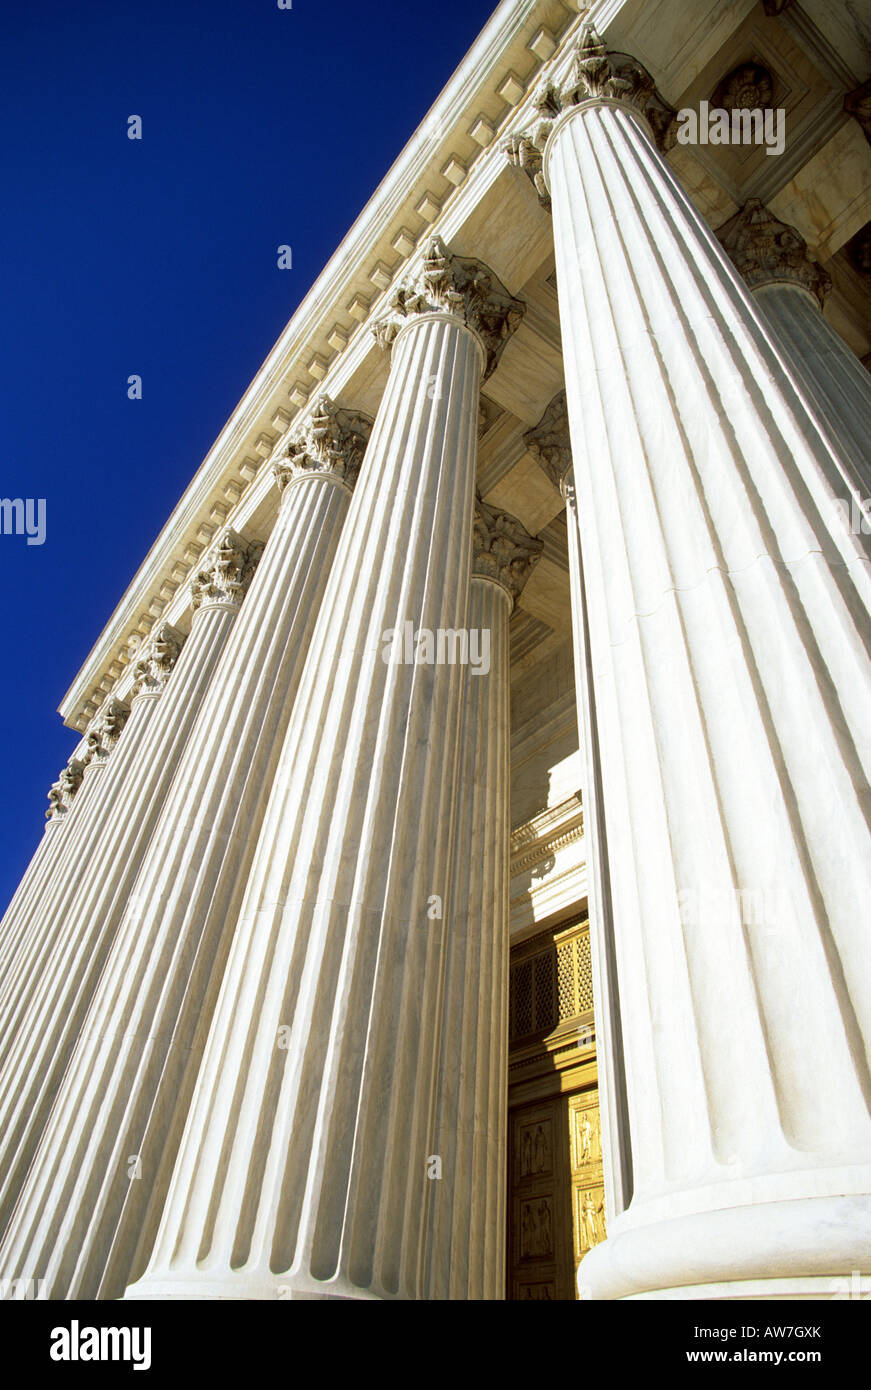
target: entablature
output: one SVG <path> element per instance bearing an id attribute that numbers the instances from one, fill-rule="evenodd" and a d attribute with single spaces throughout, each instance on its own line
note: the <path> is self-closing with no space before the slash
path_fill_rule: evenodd
<path id="1" fill-rule="evenodd" d="M 123 687 L 137 650 L 158 618 L 186 630 L 190 578 L 204 553 L 227 524 L 246 539 L 267 539 L 279 507 L 271 468 L 289 429 L 299 430 L 321 391 L 339 404 L 375 416 L 389 368 L 369 329 L 399 282 L 418 265 L 429 234 L 440 235 L 455 255 L 481 259 L 527 308 L 484 390 L 478 483 L 484 500 L 513 512 L 534 535 L 553 526 L 563 503 L 522 439 L 563 384 L 551 223 L 530 180 L 504 157 L 504 140 L 530 126 L 539 84 L 565 76 L 580 25 L 591 18 L 612 48 L 631 53 L 650 70 L 664 99 L 676 107 L 698 101 L 734 65 L 753 52 L 772 65 L 783 101 L 799 121 L 797 152 L 783 166 L 757 149 L 738 162 L 733 152 L 675 146 L 667 158 L 711 227 L 718 227 L 761 187 L 773 214 L 797 228 L 821 261 L 833 260 L 835 290 L 825 311 L 861 358 L 871 352 L 871 281 L 848 259 L 847 246 L 871 220 L 871 146 L 858 120 L 843 110 L 845 95 L 869 75 L 871 60 L 861 45 L 861 21 L 834 13 L 842 8 L 822 0 L 793 0 L 773 17 L 759 0 L 603 0 L 581 8 L 554 0 L 504 0 L 291 319 L 152 547 L 60 706 L 64 721 L 83 732 L 108 694 Z M 551 633 L 544 611 L 564 608 L 555 579 L 535 614 L 519 606 L 512 621 L 531 633 L 530 618 Z M 545 564 L 525 601 L 533 603 L 549 572 Z"/>

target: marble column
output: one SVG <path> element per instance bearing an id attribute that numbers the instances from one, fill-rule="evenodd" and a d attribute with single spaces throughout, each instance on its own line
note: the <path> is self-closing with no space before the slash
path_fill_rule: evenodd
<path id="1" fill-rule="evenodd" d="M 238 611 L 259 547 L 249 547 L 229 533 L 195 578 L 192 587 L 194 610 L 191 632 L 180 651 L 174 635 L 160 630 L 137 667 L 130 719 L 106 769 L 92 774 L 100 780 L 82 821 L 71 829 L 76 837 L 57 876 L 56 891 L 46 896 L 0 999 L 3 1045 L 0 1073 L 0 1218 L 4 1227 L 19 1196 L 74 1050 L 83 1045 L 79 1036 L 99 991 L 99 982 L 182 753 Z M 61 1218 L 73 1221 L 72 1203 L 39 1207 L 51 1241 Z M 70 1185 L 85 1178 L 71 1135 L 65 1171 Z M 102 740 L 93 751 L 98 762 L 106 755 Z M 29 1208 L 26 1198 L 18 1211 L 25 1222 Z M 89 1120 L 83 1109 L 80 1121 L 85 1128 Z M 9 1256 L 0 1254 L 0 1269 Z"/>
<path id="2" fill-rule="evenodd" d="M 63 912 L 93 857 L 93 847 L 101 832 L 105 805 L 112 802 L 112 786 L 117 787 L 123 766 L 136 754 L 138 718 L 129 723 L 130 706 L 112 695 L 106 699 L 85 738 L 83 757 L 67 770 L 49 794 L 51 805 L 47 824 L 64 827 L 54 840 L 54 853 L 41 864 L 42 872 L 30 883 L 28 892 L 16 895 L 14 923 L 10 922 L 0 957 L 0 1068 L 11 1046 L 15 1032 L 7 1001 L 21 998 L 22 985 L 31 989 L 43 966 L 47 946 L 49 961 L 52 948 L 51 924 L 58 911 Z M 112 761 L 112 777 L 103 777 L 123 732 L 131 734 L 124 742 L 124 757 Z M 71 802 L 70 787 L 77 789 Z"/>
<path id="3" fill-rule="evenodd" d="M 626 1103 L 626 1086 L 620 1015 L 620 993 L 615 950 L 611 877 L 604 806 L 599 725 L 590 660 L 589 624 L 566 397 L 564 389 L 552 399 L 537 426 L 524 435 L 524 444 L 565 499 L 570 575 L 573 647 L 579 740 L 583 756 L 582 790 L 588 893 L 599 1103 L 603 1149 L 609 1157 L 604 1173 L 604 1197 L 609 1219 L 623 1211 L 631 1197 L 631 1148 Z"/>
<path id="4" fill-rule="evenodd" d="M 588 622 L 589 666 L 596 703 L 632 1160 L 632 1200 L 580 1266 L 579 1285 L 593 1297 L 823 1296 L 838 1273 L 871 1270 L 871 1120 L 869 926 L 861 907 L 871 892 L 869 809 L 871 650 L 869 540 L 844 529 L 836 508 L 849 462 L 820 424 L 741 281 L 669 171 L 654 142 L 669 120 L 648 73 L 626 55 L 610 54 L 586 25 L 566 81 L 541 92 L 541 122 L 531 137 L 552 202 L 568 408 Z"/>
<path id="5" fill-rule="evenodd" d="M 204 1042 L 307 652 L 372 427 L 370 417 L 339 406 L 324 394 L 316 399 L 304 431 L 292 434 L 273 469 L 281 497 L 279 516 L 216 686 L 205 705 L 154 840 L 149 863 L 137 886 L 137 897 L 145 894 L 154 907 L 145 920 L 155 961 L 165 963 L 173 987 L 157 1005 L 156 1017 L 173 1039 L 143 1059 L 129 1105 L 113 1141 L 119 1156 L 128 1150 L 139 1154 L 141 1177 L 126 1189 L 118 1183 L 92 1218 L 96 1235 L 89 1236 L 73 1289 L 93 1289 L 92 1280 L 100 1269 L 100 1297 L 118 1297 L 149 1253 L 186 1118 Z M 121 970 L 115 1012 L 155 1007 L 127 994 Z M 158 975 L 145 974 L 141 989 L 153 989 Z M 130 952 L 139 950 L 131 919 Z"/>
<path id="6" fill-rule="evenodd" d="M 479 388 L 483 371 L 491 369 L 522 308 L 478 262 L 453 257 L 436 237 L 428 243 L 419 278 L 399 289 L 377 336 L 393 349 L 390 374 L 291 718 L 152 1259 L 128 1298 L 420 1298 L 422 1286 L 426 1195 L 439 1050 L 444 943 L 450 905 L 463 641 L 468 612 Z"/>
<path id="7" fill-rule="evenodd" d="M 20 955 L 22 944 L 49 892 L 54 892 L 70 872 L 75 873 L 82 861 L 83 849 L 94 833 L 94 816 L 85 817 L 84 810 L 93 798 L 97 779 L 95 775 L 105 767 L 130 713 L 129 706 L 110 695 L 104 702 L 86 734 L 84 749 L 77 750 L 81 755 L 72 758 L 48 793 L 49 803 L 44 836 L 0 924 L 0 991 L 5 987 L 6 974 L 15 958 Z M 90 830 L 84 836 L 80 829 L 87 818 Z M 77 834 L 72 834 L 72 825 L 80 827 Z"/>
<path id="8" fill-rule="evenodd" d="M 741 210 L 719 228 L 715 234 L 752 293 L 753 300 L 766 321 L 808 408 L 845 466 L 842 502 L 851 522 L 858 506 L 867 505 L 871 491 L 871 375 L 824 316 L 823 308 L 832 280 L 825 268 L 809 257 L 806 244 L 796 229 L 778 221 L 758 199 L 750 199 Z M 861 520 L 871 523 L 864 513 Z"/>
<path id="9" fill-rule="evenodd" d="M 440 1053 L 432 1147 L 440 1172 L 428 1184 L 426 1279 L 423 1297 L 432 1300 L 496 1300 L 504 1298 L 507 1138 L 510 780 L 509 615 L 543 547 L 515 518 L 480 501 L 476 505 L 468 625 L 486 659 L 468 668 L 463 695 L 455 856 L 445 927 L 446 951 Z"/>
<path id="10" fill-rule="evenodd" d="M 113 1297 L 123 1292 L 139 1240 L 150 1229 L 148 1211 L 159 1199 L 162 1178 L 179 1138 L 200 1052 L 226 957 L 228 924 L 234 924 L 312 629 L 351 498 L 371 421 L 320 397 L 302 436 L 293 434 L 274 469 L 281 497 L 278 518 L 217 671 L 191 731 L 127 906 L 10 1235 L 0 1256 L 40 1270 L 52 1297 Z M 63 1229 L 45 1234 L 46 1217 L 64 1210 Z M 106 1094 L 117 1098 L 111 1111 L 103 1104 Z M 76 1172 L 72 1172 L 68 1153 L 76 1152 Z"/>
<path id="11" fill-rule="evenodd" d="M 74 813 L 87 799 L 87 794 L 80 797 L 79 793 L 82 788 L 84 767 L 83 759 L 73 756 L 48 792 L 49 807 L 46 816 L 43 836 L 0 921 L 0 985 L 10 959 L 14 957 L 27 926 L 29 909 L 51 879 L 54 866 L 64 847 L 64 833 L 74 819 Z"/>

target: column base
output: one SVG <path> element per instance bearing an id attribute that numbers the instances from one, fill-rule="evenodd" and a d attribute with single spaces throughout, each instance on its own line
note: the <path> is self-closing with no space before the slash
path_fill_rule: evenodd
<path id="1" fill-rule="evenodd" d="M 216 1275 L 195 1271 L 188 1274 L 145 1276 L 127 1288 L 121 1301 L 201 1301 L 221 1300 L 244 1301 L 317 1301 L 381 1300 L 382 1295 L 354 1285 L 342 1275 L 328 1281 L 318 1280 L 309 1275 L 297 1273 L 282 1275 L 260 1270 L 240 1271 Z"/>
<path id="2" fill-rule="evenodd" d="M 740 1280 L 656 1290 L 628 1296 L 624 1301 L 664 1300 L 685 1301 L 791 1301 L 802 1300 L 825 1301 L 833 1299 L 871 1299 L 871 1276 L 861 1275 L 858 1271 L 849 1276 L 783 1279 Z"/>
<path id="3" fill-rule="evenodd" d="M 766 1202 L 687 1215 L 671 1220 L 631 1226 L 632 1208 L 614 1223 L 611 1236 L 582 1259 L 576 1279 L 581 1299 L 828 1299 L 871 1298 L 871 1195 L 853 1195 Z"/>

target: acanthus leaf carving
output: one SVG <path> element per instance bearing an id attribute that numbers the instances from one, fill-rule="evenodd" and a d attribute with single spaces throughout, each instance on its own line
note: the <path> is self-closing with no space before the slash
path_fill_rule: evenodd
<path id="1" fill-rule="evenodd" d="M 797 230 L 774 217 L 758 198 L 752 198 L 716 231 L 716 236 L 738 271 L 751 289 L 767 284 L 782 282 L 795 284 L 811 292 L 822 306 L 832 283 L 830 275 L 821 265 L 810 259 L 806 243 Z"/>
<path id="2" fill-rule="evenodd" d="M 514 602 L 518 598 L 543 550 L 543 542 L 530 534 L 516 517 L 486 503 L 479 497 L 475 503 L 472 575 L 491 580 L 506 589 Z"/>
<path id="3" fill-rule="evenodd" d="M 531 129 L 508 136 L 502 147 L 510 162 L 526 172 L 534 184 L 543 207 L 550 208 L 550 197 L 544 180 L 542 157 L 555 120 L 563 111 L 591 100 L 617 102 L 635 109 L 645 118 L 659 148 L 665 153 L 674 141 L 675 111 L 657 92 L 654 79 L 644 66 L 630 55 L 609 50 L 591 22 L 583 25 L 573 53 L 569 75 L 559 83 L 547 78 L 533 97 L 539 119 Z"/>
<path id="4" fill-rule="evenodd" d="M 459 318 L 479 336 L 486 351 L 485 380 L 495 369 L 504 346 L 519 324 L 525 311 L 524 302 L 512 296 L 496 275 L 479 260 L 452 255 L 439 235 L 429 238 L 422 267 L 416 276 L 398 287 L 390 301 L 388 314 L 372 326 L 380 347 L 389 349 L 403 324 L 416 315 L 439 312 Z"/>
<path id="5" fill-rule="evenodd" d="M 184 635 L 168 623 L 163 623 L 153 636 L 146 655 L 136 663 L 134 670 L 134 681 L 131 692 L 133 698 L 141 694 L 158 694 L 162 691 L 177 660 L 185 639 Z"/>
<path id="6" fill-rule="evenodd" d="M 512 165 L 524 171 L 532 181 L 542 206 L 547 210 L 551 210 L 551 198 L 544 179 L 542 164 L 542 152 L 545 141 L 528 133 L 520 132 L 507 137 L 502 147 Z"/>
<path id="7" fill-rule="evenodd" d="M 59 821 L 68 813 L 73 799 L 82 783 L 85 765 L 80 759 L 72 758 L 48 792 L 49 809 L 46 813 L 46 820 Z"/>
<path id="8" fill-rule="evenodd" d="M 564 480 L 572 464 L 572 457 L 566 397 L 566 393 L 564 389 L 555 395 L 548 405 L 539 423 L 524 434 L 524 444 L 556 488 L 562 490 Z"/>
<path id="9" fill-rule="evenodd" d="M 89 769 L 103 766 L 117 743 L 130 712 L 130 706 L 115 697 L 109 697 L 101 708 L 93 727 L 86 737 L 87 752 L 84 759 L 83 767 Z"/>
<path id="10" fill-rule="evenodd" d="M 273 468 L 278 489 L 283 492 L 291 480 L 305 473 L 330 473 L 352 488 L 356 481 L 374 421 L 368 416 L 339 406 L 325 393 L 316 398 L 309 421 L 303 433 L 289 438 Z"/>
<path id="11" fill-rule="evenodd" d="M 196 575 L 191 586 L 191 603 L 195 611 L 207 605 L 236 606 L 242 601 L 263 550 L 262 542 L 247 542 L 229 527 L 223 533 L 209 561 Z"/>

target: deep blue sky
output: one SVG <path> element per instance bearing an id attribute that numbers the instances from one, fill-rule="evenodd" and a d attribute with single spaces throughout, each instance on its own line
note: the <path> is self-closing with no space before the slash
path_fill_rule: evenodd
<path id="1" fill-rule="evenodd" d="M 0 159 L 4 209 L 0 220 L 3 278 L 0 378 L 4 408 L 0 495 L 47 499 L 47 540 L 41 547 L 0 534 L 3 565 L 0 817 L 0 907 L 6 904 L 41 836 L 48 789 L 78 740 L 55 713 L 58 704 L 153 540 L 287 320 L 495 8 L 496 0 L 441 0 L 436 6 L 404 0 L 293 0 L 293 11 L 278 10 L 276 0 L 64 0 L 5 0 L 0 18 Z M 125 381 L 132 372 L 143 376 L 143 400 L 128 402 Z M 286 242 L 293 248 L 293 271 L 278 271 L 275 247 Z M 127 140 L 128 115 L 143 117 L 143 141 Z"/>

